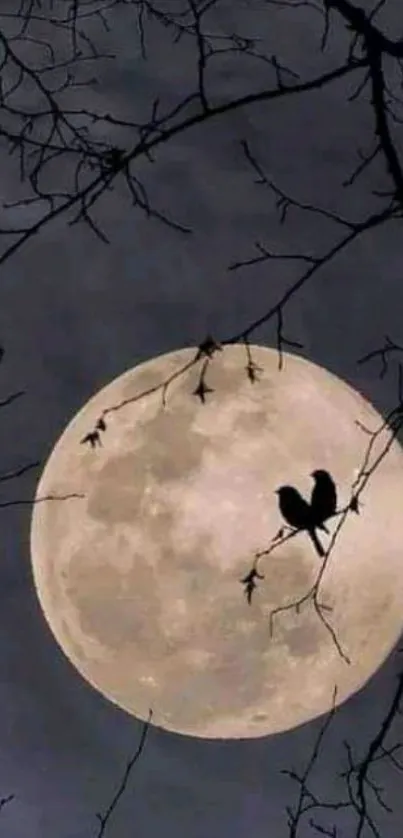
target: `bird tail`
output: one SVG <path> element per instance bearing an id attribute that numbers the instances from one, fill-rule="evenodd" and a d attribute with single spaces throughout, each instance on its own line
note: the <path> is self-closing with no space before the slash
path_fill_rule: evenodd
<path id="1" fill-rule="evenodd" d="M 315 547 L 316 551 L 320 557 L 324 557 L 325 553 L 324 549 L 317 535 L 315 530 L 313 529 L 314 530 L 309 530 L 309 535 Z"/>

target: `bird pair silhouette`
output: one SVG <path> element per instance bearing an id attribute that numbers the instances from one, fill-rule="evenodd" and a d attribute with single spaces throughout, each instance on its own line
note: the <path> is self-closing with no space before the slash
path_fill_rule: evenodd
<path id="1" fill-rule="evenodd" d="M 315 530 L 320 529 L 328 533 L 325 522 L 335 514 L 337 506 L 337 497 L 336 486 L 329 472 L 323 469 L 316 469 L 311 475 L 315 481 L 309 504 L 295 487 L 287 485 L 282 486 L 275 491 L 279 497 L 279 506 L 281 514 L 287 523 L 294 528 L 306 531 L 311 539 L 317 553 L 321 558 L 326 554 Z"/>

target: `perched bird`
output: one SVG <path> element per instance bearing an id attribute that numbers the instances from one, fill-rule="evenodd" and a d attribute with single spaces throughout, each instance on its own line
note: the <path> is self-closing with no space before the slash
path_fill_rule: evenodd
<path id="1" fill-rule="evenodd" d="M 327 528 L 325 527 L 324 523 L 335 514 L 337 507 L 337 494 L 335 484 L 329 472 L 323 469 L 318 469 L 311 474 L 315 482 L 311 496 L 311 508 L 314 525 L 328 532 Z"/>
<path id="2" fill-rule="evenodd" d="M 318 538 L 315 529 L 315 525 L 313 521 L 311 507 L 301 495 L 295 487 L 285 485 L 276 490 L 279 497 L 279 507 L 285 521 L 291 526 L 297 529 L 306 531 L 311 539 L 319 556 L 322 557 L 326 554 Z"/>

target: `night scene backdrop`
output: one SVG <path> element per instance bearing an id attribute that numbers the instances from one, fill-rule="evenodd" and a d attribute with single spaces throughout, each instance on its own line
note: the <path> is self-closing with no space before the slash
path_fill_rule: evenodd
<path id="1" fill-rule="evenodd" d="M 8 838 L 153 835 L 219 836 L 308 836 L 322 834 L 338 836 L 400 836 L 402 819 L 399 741 L 403 731 L 396 697 L 402 663 L 398 647 L 369 683 L 337 711 L 319 744 L 324 718 L 283 734 L 250 741 L 203 741 L 148 728 L 142 752 L 126 778 L 125 772 L 145 733 L 143 724 L 120 711 L 84 682 L 57 646 L 43 618 L 32 582 L 29 542 L 32 501 L 40 471 L 65 425 L 94 393 L 124 371 L 156 355 L 201 343 L 208 333 L 223 341 L 264 318 L 249 335 L 251 342 L 277 347 L 281 315 L 285 336 L 301 344 L 297 352 L 355 386 L 384 415 L 398 403 L 399 341 L 403 341 L 401 318 L 403 154 L 401 124 L 403 21 L 401 2 L 353 3 L 348 0 L 238 0 L 125 0 L 3 1 L 0 13 L 1 97 L 0 143 L 1 221 L 0 339 L 4 350 L 0 371 L 2 410 L 0 614 L 1 705 L 0 824 Z M 327 810 L 316 803 L 346 801 L 350 753 L 351 804 Z M 384 346 L 388 335 L 387 352 L 361 363 L 357 360 Z M 306 781 L 303 777 L 313 753 L 318 757 Z"/>

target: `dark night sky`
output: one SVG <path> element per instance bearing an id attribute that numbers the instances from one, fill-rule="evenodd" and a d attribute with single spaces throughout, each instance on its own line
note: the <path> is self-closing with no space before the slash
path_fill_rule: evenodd
<path id="1" fill-rule="evenodd" d="M 194 229 L 187 237 L 131 209 L 121 182 L 99 204 L 95 213 L 111 242 L 107 247 L 85 225 L 66 226 L 64 218 L 52 223 L 1 267 L 0 338 L 7 351 L 0 370 L 0 397 L 24 388 L 25 398 L 1 411 L 2 472 L 37 458 L 44 462 L 65 425 L 93 393 L 130 367 L 156 355 L 197 343 L 210 331 L 221 339 L 239 330 L 277 301 L 302 267 L 287 261 L 229 272 L 229 263 L 253 256 L 256 239 L 280 252 L 325 248 L 339 231 L 316 216 L 296 212 L 280 227 L 271 195 L 253 183 L 254 177 L 242 154 L 240 141 L 245 138 L 277 185 L 298 199 L 361 218 L 380 206 L 370 190 L 389 185 L 380 162 L 348 192 L 340 185 L 357 163 L 357 147 L 368 149 L 372 141 L 372 117 L 367 98 L 348 104 L 351 82 L 336 81 L 326 89 L 244 109 L 186 132 L 159 150 L 154 166 L 143 162 L 139 167 L 153 204 Z M 0 795 L 16 794 L 0 815 L 0 825 L 8 838 L 89 838 L 98 834 L 95 814 L 107 808 L 127 762 L 137 745 L 142 725 L 102 698 L 82 680 L 56 645 L 44 621 L 32 584 L 29 547 L 30 506 L 2 510 L 2 555 L 0 565 L 0 702 L 1 706 Z M 218 743 L 173 735 L 151 728 L 144 752 L 106 834 L 122 838 L 130 833 L 139 836 L 242 836 L 287 838 L 286 805 L 294 802 L 296 789 L 280 769 L 304 767 L 320 727 L 320 720 L 287 733 L 259 740 Z M 381 411 L 392 405 L 396 390 L 395 377 L 378 380 L 375 366 L 356 366 L 357 357 L 382 343 L 385 334 L 401 339 L 401 230 L 393 223 L 366 236 L 315 276 L 286 308 L 286 334 L 304 344 L 302 354 L 354 385 Z M 65 95 L 64 101 L 106 112 L 144 118 L 157 94 L 167 108 L 195 88 L 195 54 L 186 40 L 173 47 L 164 28 L 150 25 L 148 62 L 142 61 L 132 11 L 115 9 L 109 34 L 96 22 L 86 26 L 99 46 L 116 52 L 117 60 L 94 65 L 100 83 Z M 307 79 L 344 61 L 346 34 L 336 15 L 327 52 L 319 53 L 320 19 L 309 7 L 299 6 L 292 11 L 257 3 L 220 3 L 211 24 L 216 32 L 238 31 L 263 38 L 260 46 Z M 393 655 L 370 683 L 339 710 L 319 765 L 316 788 L 327 800 L 337 797 L 337 775 L 345 766 L 344 738 L 360 749 L 374 735 L 391 698 L 400 660 Z M 269 66 L 257 60 L 231 60 L 218 58 L 211 88 L 217 101 L 274 83 Z M 389 838 L 400 835 L 401 798 L 399 773 L 385 767 L 377 771 L 395 813 L 379 820 Z M 11 201 L 22 195 L 17 164 L 2 152 L 0 167 L 3 200 Z M 0 487 L 0 500 L 33 496 L 39 472 Z M 399 28 L 399 4 L 389 3 L 380 18 L 391 35 Z M 251 337 L 254 342 L 273 347 L 276 331 L 272 322 Z M 348 836 L 355 819 L 339 817 L 340 835 Z M 59 164 L 48 177 L 60 185 L 66 164 Z M 37 211 L 27 206 L 17 217 L 31 223 Z M 401 719 L 393 727 L 396 742 L 402 734 Z M 33 46 L 22 47 L 26 59 Z M 311 835 L 306 825 L 300 835 Z"/>

